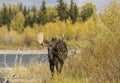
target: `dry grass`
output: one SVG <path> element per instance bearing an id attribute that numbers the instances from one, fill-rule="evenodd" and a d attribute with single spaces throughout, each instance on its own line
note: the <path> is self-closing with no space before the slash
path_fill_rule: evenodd
<path id="1" fill-rule="evenodd" d="M 118 69 L 114 68 L 110 68 L 111 65 L 118 65 L 113 62 L 110 63 L 104 62 L 104 60 L 103 56 L 99 56 L 99 58 L 95 58 L 95 56 L 90 56 L 85 53 L 87 55 L 83 55 L 85 56 L 79 54 L 77 55 L 73 55 L 69 56 L 65 62 L 62 73 L 61 75 L 58 75 L 55 73 L 54 79 L 51 79 L 51 73 L 50 75 L 49 65 L 47 64 L 43 64 L 33 63 L 27 66 L 22 66 L 18 65 L 13 68 L 12 70 L 6 71 L 0 71 L 6 76 L 7 76 L 11 73 L 16 73 L 16 75 L 12 81 L 12 83 L 44 83 L 94 83 L 98 82 L 103 83 L 118 83 L 120 80 L 116 75 L 120 76 L 119 75 L 119 71 L 115 71 Z M 114 62 L 115 58 L 109 57 L 106 59 L 112 59 Z M 99 61 L 102 61 L 100 64 Z M 89 53 L 88 51 L 87 53 Z M 117 60 L 116 62 L 118 62 Z M 20 80 L 21 79 L 23 80 Z"/>

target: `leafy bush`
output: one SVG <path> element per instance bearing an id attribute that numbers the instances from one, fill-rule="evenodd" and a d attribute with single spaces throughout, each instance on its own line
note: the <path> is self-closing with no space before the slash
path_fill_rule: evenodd
<path id="1" fill-rule="evenodd" d="M 102 14 L 100 18 L 98 16 L 97 18 L 94 26 L 95 28 L 88 32 L 86 38 L 89 43 L 89 45 L 83 49 L 81 56 L 77 56 L 77 59 L 76 57 L 75 62 L 69 62 L 70 70 L 70 72 L 68 71 L 70 73 L 72 69 L 72 67 L 76 69 L 73 69 L 74 73 L 71 75 L 75 75 L 77 74 L 81 79 L 81 72 L 86 74 L 84 74 L 84 75 L 89 78 L 90 78 L 90 82 L 94 83 L 95 82 L 105 83 L 107 82 L 114 83 L 118 83 L 120 81 L 119 76 L 120 78 L 120 60 L 119 62 L 120 56 L 120 50 L 119 52 L 120 46 L 120 30 L 119 25 L 120 21 L 119 18 L 120 12 L 118 12 L 115 10 L 120 6 L 119 2 L 114 2 L 109 5 L 111 6 L 108 6 L 108 10 L 105 10 Z M 114 9 L 115 7 L 116 9 Z M 118 15 L 115 15 L 116 14 Z M 78 59 L 79 58 L 81 59 Z M 77 66 L 74 66 L 75 65 Z"/>
<path id="2" fill-rule="evenodd" d="M 26 28 L 25 29 L 23 35 L 24 38 L 23 43 L 25 45 L 29 46 L 34 45 L 35 42 L 36 44 L 36 35 L 37 35 L 35 30 L 33 30 L 33 28 L 28 27 Z"/>

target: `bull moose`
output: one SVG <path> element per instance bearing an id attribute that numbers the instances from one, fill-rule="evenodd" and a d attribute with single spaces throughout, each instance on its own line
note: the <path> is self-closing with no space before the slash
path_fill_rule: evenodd
<path id="1" fill-rule="evenodd" d="M 58 74 L 60 74 L 62 70 L 65 59 L 67 58 L 68 52 L 67 46 L 65 42 L 64 41 L 64 36 L 61 38 L 63 39 L 53 38 L 50 40 L 52 41 L 44 40 L 43 35 L 43 33 L 39 33 L 37 36 L 37 41 L 43 46 L 47 46 L 48 52 L 49 67 L 50 67 L 52 78 L 54 74 L 54 67 L 56 67 L 56 70 Z"/>

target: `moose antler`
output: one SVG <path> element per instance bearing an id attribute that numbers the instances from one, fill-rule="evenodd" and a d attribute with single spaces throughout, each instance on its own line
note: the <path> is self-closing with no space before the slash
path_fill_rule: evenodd
<path id="1" fill-rule="evenodd" d="M 44 39 L 44 35 L 41 31 L 37 36 L 37 39 L 38 43 L 42 45 L 43 46 L 48 46 L 49 45 L 49 41 L 45 40 Z"/>
<path id="2" fill-rule="evenodd" d="M 42 44 L 43 43 L 44 35 L 41 31 L 37 36 L 37 40 L 39 44 Z"/>

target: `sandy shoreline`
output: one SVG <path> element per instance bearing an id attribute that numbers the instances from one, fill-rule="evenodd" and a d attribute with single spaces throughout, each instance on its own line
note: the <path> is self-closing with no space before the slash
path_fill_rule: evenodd
<path id="1" fill-rule="evenodd" d="M 47 54 L 47 50 L 43 49 L 44 50 L 0 50 L 0 54 Z"/>

